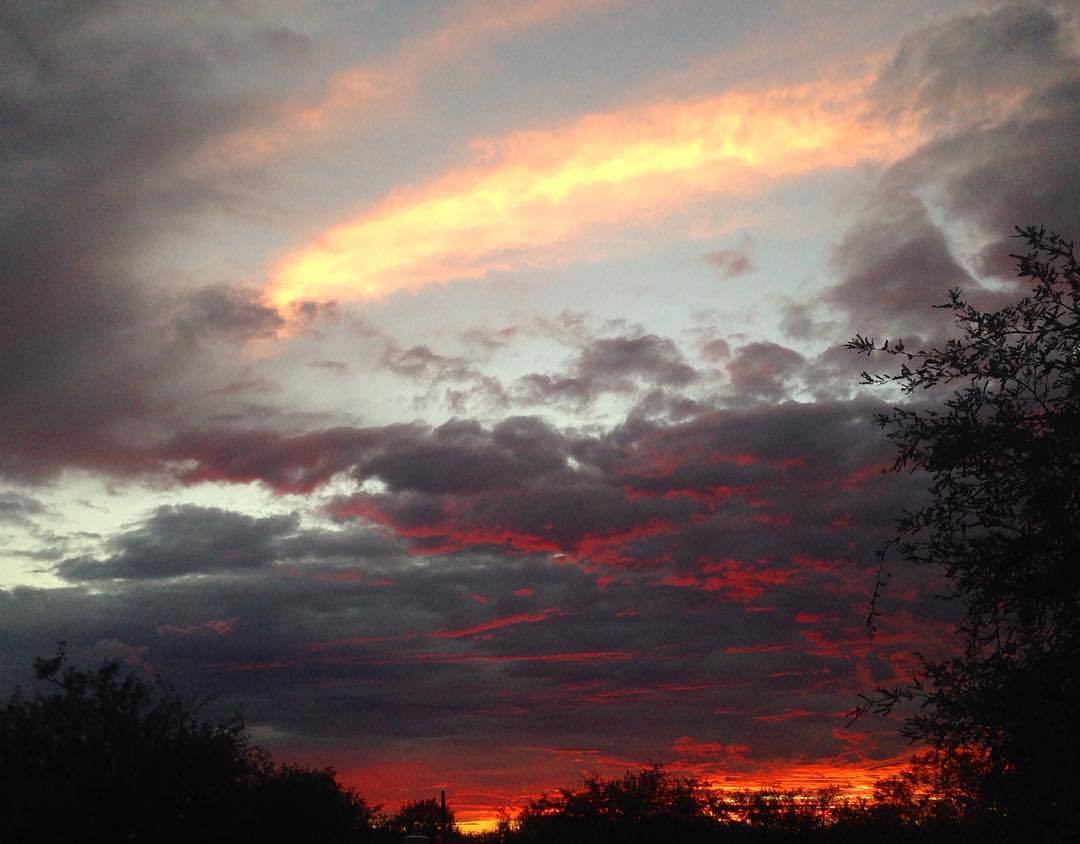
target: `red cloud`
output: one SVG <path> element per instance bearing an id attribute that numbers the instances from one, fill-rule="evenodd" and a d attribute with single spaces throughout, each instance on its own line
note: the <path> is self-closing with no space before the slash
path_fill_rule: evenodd
<path id="1" fill-rule="evenodd" d="M 504 662 L 563 663 L 618 662 L 634 660 L 640 656 L 637 652 L 623 651 L 579 651 L 542 654 L 451 654 L 427 653 L 419 655 L 419 660 L 423 662 L 439 663 Z"/>
<path id="2" fill-rule="evenodd" d="M 521 613 L 494 619 L 465 628 L 454 630 L 441 630 L 432 634 L 433 638 L 446 639 L 454 639 L 474 636 L 494 630 L 517 625 L 543 622 L 553 615 L 565 615 L 552 607 L 533 613 Z"/>

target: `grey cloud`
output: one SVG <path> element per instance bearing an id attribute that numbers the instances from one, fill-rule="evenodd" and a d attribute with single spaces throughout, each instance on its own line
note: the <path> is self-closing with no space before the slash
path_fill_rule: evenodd
<path id="1" fill-rule="evenodd" d="M 471 384 L 460 388 L 447 388 L 445 394 L 446 403 L 453 415 L 464 415 L 470 411 L 476 402 L 480 402 L 487 409 L 496 408 L 504 411 L 510 406 L 510 401 L 501 381 L 493 376 L 488 376 L 477 373 Z"/>
<path id="2" fill-rule="evenodd" d="M 33 516 L 39 515 L 45 512 L 44 506 L 37 500 L 22 493 L 10 492 L 0 492 L 0 522 L 6 521 L 18 524 L 28 524 Z"/>
<path id="3" fill-rule="evenodd" d="M 714 338 L 703 343 L 701 350 L 704 357 L 710 361 L 716 361 L 728 358 L 731 354 L 730 345 L 727 340 L 720 338 Z"/>
<path id="4" fill-rule="evenodd" d="M 526 404 L 571 402 L 583 406 L 593 399 L 595 394 L 595 385 L 589 380 L 575 376 L 563 376 L 538 373 L 531 373 L 520 378 L 516 385 L 516 398 Z"/>
<path id="5" fill-rule="evenodd" d="M 176 319 L 176 328 L 183 334 L 194 338 L 218 336 L 233 339 L 243 340 L 248 338 L 272 336 L 284 326 L 285 321 L 278 311 L 260 302 L 257 291 L 223 286 L 203 288 L 188 295 L 181 301 Z"/>
<path id="6" fill-rule="evenodd" d="M 794 350 L 769 342 L 754 342 L 738 348 L 726 366 L 732 385 L 736 389 L 739 398 L 778 400 L 784 396 L 789 381 L 800 372 L 806 359 Z"/>
<path id="7" fill-rule="evenodd" d="M 483 373 L 472 360 L 462 356 L 444 355 L 436 352 L 426 345 L 416 345 L 402 349 L 392 342 L 386 342 L 381 362 L 384 367 L 395 374 L 427 383 L 430 389 L 427 398 L 432 398 L 435 388 L 441 384 L 448 384 L 443 397 L 451 412 L 456 415 L 466 415 L 477 401 L 488 408 L 505 408 L 508 403 L 504 388 L 498 378 Z M 498 345 L 485 347 L 481 341 L 468 341 L 489 351 Z M 419 398 L 415 401 L 419 407 L 424 400 Z"/>
<path id="8" fill-rule="evenodd" d="M 326 482 L 335 474 L 349 469 L 366 456 L 376 453 L 384 440 L 409 440 L 420 432 L 415 426 L 390 426 L 380 429 L 336 428 L 291 436 L 271 430 L 253 431 L 204 430 L 185 431 L 176 435 L 158 451 L 158 456 L 165 461 L 189 461 L 193 464 L 176 472 L 181 479 L 191 483 L 224 478 L 234 482 L 262 481 L 279 491 L 306 492 Z"/>
<path id="9" fill-rule="evenodd" d="M 234 571 L 262 567 L 275 561 L 280 540 L 298 528 L 297 516 L 270 517 L 258 519 L 214 508 L 181 505 L 161 507 L 139 528 L 111 538 L 108 543 L 109 556 L 104 559 L 80 558 L 65 560 L 56 567 L 57 574 L 70 581 L 122 578 L 136 579 L 169 578 L 202 573 Z"/>
<path id="10" fill-rule="evenodd" d="M 310 367 L 327 371 L 344 374 L 348 372 L 349 368 L 348 364 L 341 361 L 331 360 L 314 360 L 308 364 Z"/>
<path id="11" fill-rule="evenodd" d="M 608 338 L 593 341 L 582 351 L 577 364 L 578 371 L 582 377 L 593 380 L 637 376 L 652 382 L 674 386 L 684 386 L 696 379 L 698 373 L 686 363 L 672 340 L 651 334 L 641 336 Z"/>
<path id="12" fill-rule="evenodd" d="M 1016 225 L 1044 225 L 1069 237 L 1080 231 L 1080 212 L 1074 199 L 1080 186 L 1080 165 L 1075 154 L 1075 140 L 1080 131 L 1080 68 L 1071 47 L 1077 36 L 1076 18 L 1040 5 L 1011 4 L 951 21 L 907 40 L 875 86 L 882 108 L 913 109 L 923 114 L 936 132 L 928 142 L 887 169 L 871 193 L 867 208 L 836 249 L 835 264 L 842 277 L 822 301 L 848 320 L 849 332 L 940 338 L 946 314 L 929 308 L 944 301 L 949 287 L 959 287 L 984 307 L 995 306 L 995 295 L 981 288 L 961 265 L 945 233 L 932 219 L 926 203 L 937 204 L 951 224 L 968 226 L 980 242 L 974 261 L 977 272 L 1006 278 L 1015 277 L 1012 234 Z M 791 309 L 785 324 L 793 336 L 813 326 L 811 306 Z"/>
<path id="13" fill-rule="evenodd" d="M 219 6 L 152 7 L 103 4 L 10 4 L 5 7 L 0 34 L 0 178 L 6 186 L 0 208 L 0 281 L 7 329 L 0 340 L 0 377 L 6 392 L 0 415 L 0 472 L 32 479 L 70 462 L 121 470 L 139 466 L 143 456 L 132 445 L 132 431 L 141 436 L 172 411 L 177 374 L 196 363 L 178 326 L 161 325 L 160 298 L 150 293 L 155 281 L 140 277 L 134 268 L 145 248 L 186 216 L 231 201 L 227 179 L 202 179 L 180 172 L 187 158 L 260 107 L 268 90 L 243 95 L 222 80 L 239 71 L 238 54 L 225 48 L 264 26 L 257 15 L 231 16 Z M 213 290 L 195 295 L 188 307 L 192 330 L 263 331 L 274 316 Z M 267 48 L 257 52 L 260 68 L 269 68 L 275 60 Z M 207 296 L 228 307 L 226 320 L 207 302 Z"/>
<path id="14" fill-rule="evenodd" d="M 834 336 L 835 325 L 825 322 L 819 322 L 814 317 L 812 304 L 796 302 L 789 302 L 782 307 L 782 318 L 780 327 L 785 337 L 803 341 L 817 338 Z"/>
<path id="15" fill-rule="evenodd" d="M 957 18 L 908 35 L 875 83 L 872 93 L 884 109 L 895 116 L 904 111 L 912 111 L 937 124 L 985 120 L 987 106 L 1004 107 L 995 97 L 1021 94 L 1054 82 L 1061 75 L 1063 67 L 1076 66 L 1070 43 L 1072 37 L 1061 19 L 1040 3 L 1011 3 L 976 14 Z"/>
<path id="16" fill-rule="evenodd" d="M 423 492 L 464 492 L 519 485 L 523 479 L 535 480 L 565 469 L 566 455 L 555 432 L 541 420 L 512 418 L 497 424 L 490 432 L 473 421 L 451 421 L 435 429 L 429 437 L 393 444 L 382 453 L 362 462 L 355 470 L 358 476 L 377 476 L 395 490 L 405 489 Z"/>
<path id="17" fill-rule="evenodd" d="M 436 559 L 421 567 L 391 559 L 344 568 L 321 568 L 314 550 L 305 569 L 283 578 L 254 568 L 231 580 L 127 581 L 90 592 L 80 589 L 0 591 L 1 684 L 27 675 L 30 655 L 50 652 L 58 634 L 68 639 L 77 659 L 102 653 L 134 653 L 189 693 L 212 694 L 223 711 L 242 703 L 249 722 L 272 726 L 303 750 L 328 739 L 338 748 L 402 747 L 423 737 L 456 736 L 461 740 L 553 745 L 588 740 L 592 747 L 597 729 L 615 746 L 632 742 L 635 752 L 666 758 L 679 735 L 708 735 L 715 727 L 713 709 L 737 712 L 724 723 L 732 741 L 762 735 L 758 716 L 782 716 L 785 709 L 810 709 L 820 716 L 812 740 L 829 743 L 834 713 L 845 708 L 855 674 L 871 649 L 866 639 L 843 654 L 807 654 L 793 613 L 751 612 L 707 598 L 718 594 L 641 580 L 599 586 L 590 575 L 573 566 L 554 567 L 539 558 L 468 554 Z M 830 639 L 844 639 L 859 622 L 839 595 L 824 611 L 841 617 L 821 631 Z M 816 688 L 784 686 L 767 677 L 774 672 L 827 670 L 829 682 Z M 785 757 L 788 731 L 779 726 L 754 742 L 755 758 Z M 819 592 L 828 579 L 804 584 L 807 594 Z"/>
<path id="18" fill-rule="evenodd" d="M 474 327 L 464 332 L 462 336 L 463 341 L 468 345 L 476 347 L 488 353 L 492 352 L 504 347 L 513 341 L 522 331 L 518 326 L 511 325 L 500 329 L 489 329 L 485 327 Z"/>
<path id="19" fill-rule="evenodd" d="M 919 628 L 897 614 L 888 643 L 873 645 L 861 624 L 872 579 L 873 549 L 890 527 L 897 505 L 917 494 L 918 479 L 876 474 L 890 453 L 871 420 L 877 404 L 865 401 L 702 412 L 676 425 L 634 417 L 602 435 L 560 431 L 534 418 L 514 418 L 491 428 L 461 421 L 438 428 L 341 429 L 293 438 L 260 434 L 188 453 L 187 459 L 220 460 L 202 470 L 222 480 L 313 478 L 334 469 L 383 480 L 393 492 L 349 500 L 336 530 L 304 528 L 291 518 L 260 519 L 208 508 L 165 508 L 109 540 L 101 561 L 67 560 L 67 575 L 88 578 L 84 588 L 0 591 L 0 682 L 9 682 L 61 635 L 79 652 L 126 646 L 191 693 L 214 694 L 224 708 L 243 703 L 249 722 L 272 727 L 303 751 L 325 741 L 362 753 L 452 735 L 460 740 L 546 746 L 597 740 L 665 760 L 680 736 L 715 736 L 719 709 L 727 741 L 753 741 L 753 759 L 786 758 L 795 729 L 823 753 L 835 748 L 834 719 L 871 669 L 887 680 L 892 658 L 924 645 L 942 629 L 921 601 L 893 604 L 928 620 Z M 785 710 L 808 710 L 790 725 Z"/>
<path id="20" fill-rule="evenodd" d="M 846 235 L 836 250 L 835 263 L 843 271 L 843 281 L 826 292 L 823 302 L 836 309 L 845 311 L 856 325 L 873 326 L 879 332 L 931 328 L 937 329 L 944 316 L 932 308 L 945 300 L 947 290 L 953 287 L 970 287 L 973 281 L 954 258 L 944 235 L 931 220 L 924 205 L 912 197 L 899 192 L 883 192 L 873 207 Z"/>
<path id="21" fill-rule="evenodd" d="M 387 344 L 382 361 L 384 366 L 394 373 L 413 378 L 420 378 L 436 382 L 447 380 L 462 380 L 473 376 L 476 372 L 464 358 L 440 355 L 425 345 L 417 345 L 404 349 L 399 348 L 392 344 Z"/>
<path id="22" fill-rule="evenodd" d="M 628 393 L 637 390 L 641 384 L 658 386 L 685 387 L 698 379 L 699 373 L 686 362 L 678 347 L 669 339 L 652 334 L 592 339 L 586 343 L 566 373 L 554 374 L 533 373 L 518 379 L 516 398 L 526 403 L 545 403 L 572 402 L 582 407 L 606 392 Z"/>
<path id="23" fill-rule="evenodd" d="M 973 224 L 988 237 L 978 256 L 979 270 L 1006 278 L 1015 278 L 1015 262 L 1008 255 L 1017 249 L 1010 237 L 1015 226 L 1042 225 L 1067 237 L 1076 237 L 1080 229 L 1080 211 L 1075 200 L 1080 187 L 1080 163 L 1076 155 L 1076 138 L 1080 133 L 1080 74 L 1030 96 L 1025 108 L 1013 118 L 997 126 L 981 129 L 925 147 L 897 169 L 914 179 L 941 186 L 946 212 Z"/>
<path id="24" fill-rule="evenodd" d="M 752 272 L 754 268 L 751 259 L 744 253 L 738 250 L 718 250 L 706 254 L 705 259 L 710 265 L 717 269 L 723 278 L 728 279 Z"/>
<path id="25" fill-rule="evenodd" d="M 789 536 L 759 527 L 777 519 L 799 532 L 799 543 L 825 554 L 834 534 L 831 523 L 860 508 L 866 479 L 858 473 L 888 462 L 888 450 L 871 421 L 876 403 L 823 402 L 816 405 L 754 405 L 747 409 L 683 416 L 678 423 L 635 414 L 603 436 L 559 431 L 538 419 L 512 418 L 491 428 L 460 420 L 431 430 L 416 426 L 333 430 L 291 437 L 264 432 L 242 432 L 176 441 L 171 456 L 190 480 L 263 481 L 280 490 L 312 489 L 342 471 L 359 480 L 379 479 L 387 490 L 339 499 L 331 509 L 342 520 L 379 524 L 419 552 L 503 546 L 515 554 L 531 550 L 592 555 L 613 565 L 649 566 L 651 560 L 678 558 L 693 568 L 709 544 L 686 543 L 687 537 L 706 530 L 725 536 L 730 549 L 750 549 L 755 559 L 763 540 L 775 545 L 769 553 L 782 553 Z M 781 347 L 746 351 L 747 379 L 761 378 L 767 390 L 775 384 L 776 368 L 796 364 Z M 868 534 L 880 529 L 881 521 L 858 528 Z M 810 374 L 814 367 L 797 362 Z"/>
<path id="26" fill-rule="evenodd" d="M 672 391 L 657 387 L 650 391 L 630 409 L 628 416 L 635 418 L 657 419 L 677 422 L 697 416 L 709 409 L 707 403 L 690 398 L 677 391 Z"/>

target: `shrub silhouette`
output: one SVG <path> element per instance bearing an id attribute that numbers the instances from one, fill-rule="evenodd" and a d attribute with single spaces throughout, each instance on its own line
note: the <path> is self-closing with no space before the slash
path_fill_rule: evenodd
<path id="1" fill-rule="evenodd" d="M 198 702 L 183 699 L 171 686 L 159 681 L 153 684 L 113 662 L 90 671 L 67 666 L 63 646 L 54 658 L 35 661 L 36 677 L 53 687 L 50 693 L 39 692 L 30 697 L 17 690 L 0 709 L 0 840 L 7 842 L 206 842 L 252 840 L 284 840 L 282 834 L 295 833 L 301 841 L 315 831 L 320 841 L 354 840 L 369 828 L 370 813 L 363 801 L 338 785 L 331 770 L 315 771 L 288 766 L 276 768 L 265 753 L 250 744 L 239 716 L 224 720 L 203 720 Z"/>
<path id="2" fill-rule="evenodd" d="M 635 772 L 628 772 L 621 779 L 606 781 L 598 777 L 588 778 L 579 790 L 563 789 L 556 795 L 532 801 L 518 816 L 516 837 L 525 843 L 557 841 L 591 844 L 595 842 L 620 842 L 683 841 L 687 842 L 708 840 L 718 827 L 713 797 L 694 780 L 673 777 L 657 766 Z"/>
<path id="3" fill-rule="evenodd" d="M 400 807 L 398 811 L 384 820 L 382 828 L 388 840 L 397 841 L 409 834 L 425 835 L 433 842 L 441 842 L 444 818 L 440 801 L 434 798 L 426 798 L 407 802 Z M 446 843 L 461 839 L 455 829 L 455 820 L 453 811 L 447 807 L 445 816 L 446 832 Z"/>

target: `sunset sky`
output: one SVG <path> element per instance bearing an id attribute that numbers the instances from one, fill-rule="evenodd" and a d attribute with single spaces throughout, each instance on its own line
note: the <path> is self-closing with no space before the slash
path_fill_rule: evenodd
<path id="1" fill-rule="evenodd" d="M 932 344 L 948 330 L 936 305 L 956 286 L 987 307 L 1016 295 L 1013 226 L 1035 224 L 1080 237 L 1080 9 L 1074 2 L 622 0 L 43 2 L 0 3 L 0 693 L 31 684 L 31 662 L 65 640 L 81 665 L 114 657 L 162 674 L 184 692 L 214 696 L 215 712 L 241 708 L 255 740 L 280 759 L 333 767 L 370 802 L 393 806 L 445 790 L 460 819 L 480 824 L 544 791 L 656 761 L 719 785 L 866 786 L 909 755 L 893 721 L 845 722 L 860 693 L 911 676 L 914 652 L 945 653 L 956 614 L 934 573 L 894 566 L 874 639 L 865 626 L 879 545 L 925 486 L 920 476 L 883 474 L 893 455 L 872 417 L 897 397 L 858 386 L 866 362 L 840 347 L 854 332 Z"/>

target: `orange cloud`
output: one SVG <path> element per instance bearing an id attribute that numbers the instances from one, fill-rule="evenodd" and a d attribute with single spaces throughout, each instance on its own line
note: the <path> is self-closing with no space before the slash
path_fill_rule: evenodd
<path id="1" fill-rule="evenodd" d="M 278 307 L 302 300 L 358 300 L 451 280 L 483 277 L 487 272 L 556 259 L 555 248 L 572 250 L 586 234 L 605 228 L 638 225 L 708 195 L 738 195 L 774 181 L 825 168 L 847 167 L 866 159 L 891 159 L 911 147 L 914 131 L 867 120 L 862 105 L 863 79 L 838 83 L 820 83 L 756 93 L 734 93 L 680 102 L 665 102 L 587 117 L 556 131 L 529 131 L 477 145 L 478 163 L 391 198 L 366 213 L 334 227 L 286 257 L 273 269 L 267 299 Z"/>

